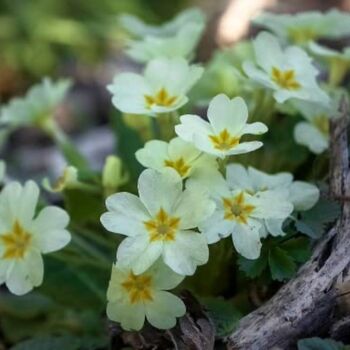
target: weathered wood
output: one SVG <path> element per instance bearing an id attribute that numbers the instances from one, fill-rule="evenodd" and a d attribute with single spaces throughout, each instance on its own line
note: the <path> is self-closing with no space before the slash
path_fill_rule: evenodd
<path id="1" fill-rule="evenodd" d="M 350 202 L 345 200 L 342 204 L 342 213 L 336 224 L 319 243 L 316 247 L 312 257 L 299 271 L 296 277 L 283 286 L 272 299 L 264 305 L 242 319 L 234 333 L 227 340 L 229 349 L 264 350 L 276 347 L 283 349 L 287 349 L 299 339 L 303 337 L 322 334 L 322 330 L 328 330 L 334 319 L 334 308 L 336 304 L 337 288 L 347 277 L 350 264 Z M 345 99 L 341 103 L 342 117 L 331 121 L 330 152 L 331 156 L 330 169 L 330 185 L 331 195 L 335 197 L 348 197 L 350 193 L 347 132 L 349 109 Z"/>

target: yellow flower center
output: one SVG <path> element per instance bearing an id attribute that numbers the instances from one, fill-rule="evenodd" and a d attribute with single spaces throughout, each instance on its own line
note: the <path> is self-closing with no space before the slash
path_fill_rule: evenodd
<path id="1" fill-rule="evenodd" d="M 32 235 L 24 230 L 17 220 L 15 222 L 10 232 L 0 236 L 0 242 L 5 245 L 5 250 L 4 254 L 2 258 L 5 259 L 19 259 L 23 258 L 30 244 L 32 239 Z"/>
<path id="2" fill-rule="evenodd" d="M 126 280 L 121 284 L 124 289 L 128 292 L 130 303 L 132 304 L 140 302 L 153 301 L 151 289 L 152 283 L 152 277 L 148 275 L 142 274 L 144 275 L 134 275 L 131 271 Z"/>
<path id="3" fill-rule="evenodd" d="M 239 144 L 240 138 L 241 137 L 235 137 L 230 134 L 227 129 L 222 130 L 218 135 L 209 135 L 209 138 L 213 145 L 215 149 L 221 150 L 222 151 L 226 151 L 231 149 Z"/>
<path id="4" fill-rule="evenodd" d="M 231 198 L 223 198 L 223 204 L 225 212 L 224 213 L 224 219 L 234 221 L 245 224 L 247 223 L 247 219 L 251 213 L 252 213 L 255 208 L 255 206 L 248 204 L 245 203 L 244 194 L 244 192 L 241 192 L 240 194 L 235 197 Z"/>
<path id="5" fill-rule="evenodd" d="M 313 125 L 323 134 L 327 136 L 329 135 L 329 119 L 324 115 L 320 115 L 315 117 L 314 117 L 312 121 Z"/>
<path id="6" fill-rule="evenodd" d="M 174 169 L 178 172 L 181 177 L 185 177 L 188 173 L 191 168 L 192 167 L 187 164 L 186 163 L 183 158 L 180 158 L 174 161 L 170 160 L 165 160 L 164 163 L 165 165 Z"/>
<path id="7" fill-rule="evenodd" d="M 164 107 L 168 107 L 172 106 L 177 99 L 177 97 L 175 96 L 171 96 L 165 88 L 161 88 L 155 95 L 144 95 L 145 101 L 148 108 L 152 107 L 154 105 L 162 106 Z"/>
<path id="8" fill-rule="evenodd" d="M 293 69 L 283 71 L 273 66 L 272 71 L 272 80 L 278 85 L 282 88 L 289 90 L 296 90 L 300 89 L 301 86 L 297 81 L 295 77 L 295 73 Z"/>
<path id="9" fill-rule="evenodd" d="M 161 208 L 154 219 L 144 222 L 144 224 L 150 235 L 150 241 L 156 241 L 160 240 L 165 241 L 171 241 L 175 239 L 175 235 L 179 226 L 180 218 L 176 217 L 171 217 Z"/>
<path id="10" fill-rule="evenodd" d="M 290 28 L 288 32 L 289 39 L 293 42 L 299 44 L 303 44 L 313 40 L 317 38 L 317 34 L 312 28 L 304 27 L 301 27 L 297 28 Z"/>

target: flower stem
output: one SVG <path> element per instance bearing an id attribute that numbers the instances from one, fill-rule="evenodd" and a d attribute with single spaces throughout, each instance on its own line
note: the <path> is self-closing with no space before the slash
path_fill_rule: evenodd
<path id="1" fill-rule="evenodd" d="M 151 120 L 151 125 L 153 137 L 155 139 L 161 139 L 161 132 L 160 127 L 158 122 L 157 117 L 152 117 Z"/>

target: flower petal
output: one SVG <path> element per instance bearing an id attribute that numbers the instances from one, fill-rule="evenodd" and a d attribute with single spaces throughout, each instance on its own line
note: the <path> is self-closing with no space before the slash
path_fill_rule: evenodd
<path id="1" fill-rule="evenodd" d="M 301 211 L 309 210 L 316 204 L 319 199 L 320 195 L 320 191 L 315 185 L 305 182 L 300 181 L 296 181 L 291 184 L 290 189 L 290 195 L 289 200 L 294 204 L 294 210 Z"/>
<path id="2" fill-rule="evenodd" d="M 144 167 L 159 170 L 163 169 L 165 166 L 164 162 L 168 157 L 168 145 L 166 142 L 158 140 L 153 140 L 148 142 L 147 142 L 143 148 L 139 150 L 135 153 L 136 158 Z"/>
<path id="3" fill-rule="evenodd" d="M 191 231 L 177 231 L 175 241 L 164 244 L 163 257 L 166 264 L 175 272 L 182 275 L 193 275 L 197 266 L 205 264 L 208 260 L 209 256 L 209 252 L 206 240 L 204 235 Z"/>
<path id="4" fill-rule="evenodd" d="M 152 266 L 147 272 L 153 276 L 152 284 L 155 289 L 162 290 L 169 290 L 174 288 L 180 284 L 185 277 L 176 273 L 171 269 L 163 262 L 160 257 Z"/>
<path id="5" fill-rule="evenodd" d="M 309 148 L 309 150 L 316 154 L 320 154 L 328 148 L 328 138 L 323 135 L 318 129 L 311 124 L 306 122 L 300 122 L 295 126 L 294 133 L 294 137 L 296 142 Z"/>
<path id="6" fill-rule="evenodd" d="M 146 317 L 150 324 L 155 327 L 159 329 L 168 329 L 173 328 L 176 324 L 176 318 L 183 316 L 186 312 L 186 308 L 182 300 L 177 297 L 169 292 L 161 291 L 156 291 L 153 295 L 153 301 L 145 304 L 146 313 Z"/>
<path id="7" fill-rule="evenodd" d="M 152 216 L 155 216 L 159 211 L 162 208 L 168 213 L 172 212 L 172 208 L 177 201 L 182 191 L 182 179 L 176 171 L 170 168 L 166 168 L 161 172 L 151 169 L 147 169 L 142 172 L 139 178 L 138 183 L 139 197 Z"/>

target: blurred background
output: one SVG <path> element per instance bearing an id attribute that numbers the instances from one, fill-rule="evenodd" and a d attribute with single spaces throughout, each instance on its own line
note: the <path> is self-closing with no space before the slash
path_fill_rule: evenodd
<path id="1" fill-rule="evenodd" d="M 41 80 L 45 75 L 55 79 L 59 77 L 69 77 L 74 83 L 68 98 L 56 116 L 63 128 L 73 137 L 84 154 L 88 155 L 95 168 L 101 168 L 106 155 L 113 151 L 113 137 L 105 126 L 112 107 L 110 99 L 105 87 L 117 72 L 139 68 L 122 53 L 128 36 L 118 25 L 117 16 L 125 12 L 137 15 L 147 22 L 160 23 L 169 19 L 186 7 L 198 6 L 208 15 L 208 27 L 197 52 L 196 61 L 205 62 L 209 60 L 215 48 L 233 45 L 238 41 L 250 35 L 249 22 L 251 18 L 264 9 L 281 13 L 291 13 L 313 9 L 324 10 L 333 7 L 350 10 L 350 0 L 220 0 L 174 0 L 170 1 L 154 0 L 38 0 L 34 1 L 12 0 L 0 0 L 0 105 L 5 103 L 14 96 L 20 96 L 33 84 Z M 63 166 L 63 161 L 50 145 L 49 140 L 38 131 L 31 129 L 24 129 L 14 133 L 1 149 L 0 157 L 7 157 L 10 151 L 14 163 L 25 169 L 25 176 L 40 177 L 49 170 L 53 175 L 57 175 Z M 17 168 L 16 173 L 24 173 Z"/>

